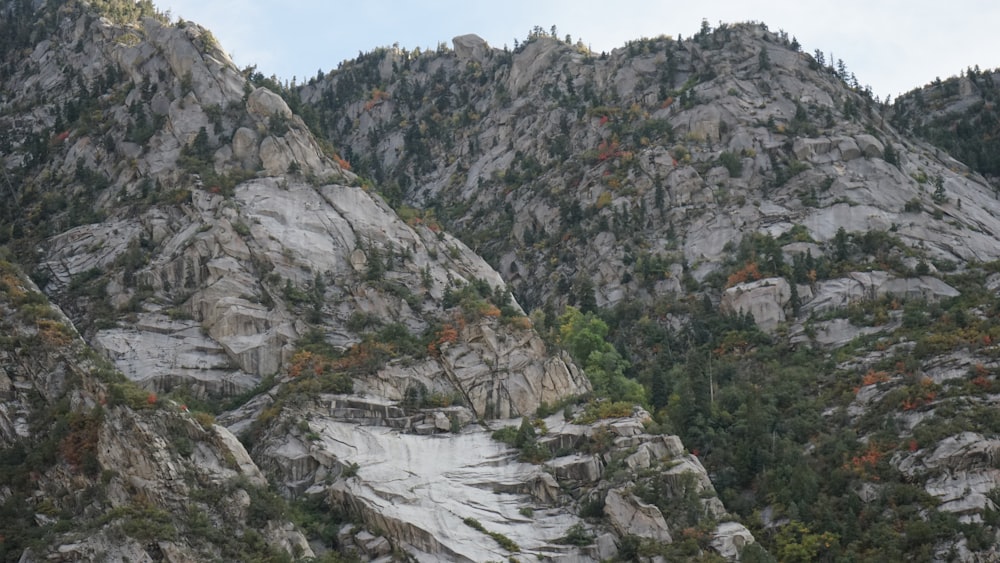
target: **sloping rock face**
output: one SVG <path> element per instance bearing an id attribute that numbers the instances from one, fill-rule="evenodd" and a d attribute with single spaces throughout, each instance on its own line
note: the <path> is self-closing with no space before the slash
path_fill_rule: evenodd
<path id="1" fill-rule="evenodd" d="M 939 79 L 897 97 L 892 105 L 890 115 L 893 125 L 902 131 L 923 139 L 938 147 L 955 168 L 961 170 L 967 169 L 985 175 L 995 185 L 1000 172 L 1000 163 L 992 156 L 998 153 L 996 135 L 998 125 L 992 115 L 993 108 L 998 99 L 997 88 L 1000 83 L 1000 74 L 993 70 L 980 70 L 979 65 L 974 65 L 943 81 Z"/>
<path id="2" fill-rule="evenodd" d="M 734 514 L 768 531 L 761 538 L 779 558 L 995 559 L 995 458 L 997 264 L 1000 205 L 981 176 L 887 125 L 880 105 L 846 77 L 760 25 L 721 26 L 686 39 L 640 40 L 604 56 L 536 32 L 511 53 L 466 35 L 434 53 L 376 50 L 295 91 L 233 66 L 208 32 L 193 24 L 168 24 L 144 3 L 8 2 L 0 9 L 2 168 L 0 241 L 68 315 L 52 312 L 18 275 L 0 285 L 10 298 L 0 339 L 0 443 L 11 484 L 0 484 L 4 537 L 35 538 L 23 559 L 242 560 L 264 553 L 321 556 L 333 541 L 364 559 L 489 560 L 520 557 L 583 562 L 644 556 L 678 560 L 715 552 L 727 558 L 766 556 Z M 583 424 L 555 417 L 521 420 L 512 450 L 491 439 L 492 431 L 592 388 L 582 371 L 552 345 L 565 337 L 557 320 L 568 303 L 607 321 L 618 353 L 582 358 L 597 383 L 622 374 L 642 382 L 655 412 Z M 311 545 L 282 515 L 283 500 L 266 488 L 262 476 L 328 524 Z M 228 431 L 187 413 L 184 402 L 210 409 L 241 405 L 219 417 Z M 593 402 L 578 416 L 616 412 L 631 406 Z M 294 109 L 329 131 L 318 141 Z M 84 352 L 70 321 L 99 353 Z M 334 507 L 365 525 L 345 525 Z"/>
<path id="3" fill-rule="evenodd" d="M 467 425 L 459 409 L 412 411 L 362 397 L 324 396 L 314 403 L 282 411 L 284 426 L 298 428 L 291 434 L 270 431 L 256 439 L 255 453 L 271 476 L 306 495 L 321 495 L 361 516 L 367 526 L 383 531 L 395 545 L 419 560 L 483 561 L 518 555 L 556 561 L 598 561 L 613 557 L 617 549 L 610 539 L 631 536 L 665 546 L 688 523 L 678 515 L 691 512 L 690 493 L 696 497 L 694 511 L 712 519 L 727 520 L 705 470 L 693 455 L 687 454 L 676 437 L 645 435 L 642 422 L 650 416 L 640 409 L 633 417 L 600 421 L 589 425 L 576 424 L 556 414 L 544 420 L 545 433 L 537 438 L 539 445 L 556 456 L 538 465 L 518 460 L 517 451 L 490 437 L 491 430 Z M 718 525 L 720 553 L 732 559 L 754 539 L 745 527 L 733 521 Z M 677 498 L 659 497 L 656 506 L 637 497 L 657 478 L 670 482 Z M 596 525 L 564 507 L 602 504 L 607 520 Z M 604 450 L 590 455 L 563 453 L 611 438 Z M 635 481 L 621 482 L 622 476 L 607 473 L 616 462 L 634 470 Z M 441 429 L 430 422 L 442 417 L 456 422 Z M 501 544 L 486 535 L 507 537 L 513 544 Z M 496 421 L 493 430 L 518 421 Z M 666 518 L 660 507 L 669 508 Z"/>
<path id="4" fill-rule="evenodd" d="M 847 276 L 823 281 L 812 285 L 797 285 L 795 292 L 797 303 L 793 307 L 791 286 L 785 278 L 769 278 L 736 284 L 723 292 L 720 304 L 721 311 L 731 314 L 750 315 L 760 330 L 773 334 L 780 324 L 790 322 L 803 321 L 815 315 L 827 314 L 853 306 L 863 306 L 881 299 L 914 300 L 929 303 L 934 303 L 959 296 L 960 292 L 940 279 L 929 276 L 909 278 L 898 278 L 888 272 L 880 271 L 850 272 Z M 824 335 L 825 344 L 846 344 L 843 338 Z M 820 328 L 837 333 L 843 332 L 833 324 L 826 323 Z"/>
<path id="5" fill-rule="evenodd" d="M 790 286 L 784 278 L 771 278 L 748 283 L 743 283 L 726 290 L 722 298 L 721 306 L 723 310 L 731 313 L 751 315 L 758 326 L 765 331 L 771 331 L 786 320 L 785 308 L 789 303 L 791 295 Z"/>
<path id="6" fill-rule="evenodd" d="M 69 131 L 28 174 L 65 178 L 52 187 L 61 199 L 94 197 L 94 210 L 108 221 L 76 226 L 41 241 L 36 271 L 47 280 L 46 288 L 86 330 L 86 336 L 129 377 L 156 393 L 182 389 L 192 397 L 227 397 L 247 392 L 265 378 L 277 375 L 293 353 L 295 343 L 306 330 L 320 330 L 333 347 L 347 348 L 359 342 L 365 329 L 347 327 L 352 318 L 391 319 L 410 333 L 422 334 L 454 318 L 444 305 L 445 296 L 475 282 L 501 297 L 505 287 L 500 276 L 462 243 L 417 220 L 406 224 L 378 197 L 357 186 L 358 180 L 325 152 L 279 94 L 248 83 L 202 28 L 164 25 L 154 17 L 125 25 L 90 18 L 83 10 L 66 8 L 68 16 L 51 31 L 60 40 L 37 45 L 30 77 L 54 86 L 48 93 L 26 101 L 48 109 L 75 102 L 80 85 L 99 76 L 109 93 L 95 100 L 92 112 L 105 120 L 102 142 L 83 124 L 60 117 L 57 124 Z M 526 320 L 498 325 L 522 313 L 515 301 L 496 297 L 507 317 L 486 316 L 461 333 L 462 338 L 419 369 L 419 383 L 463 395 L 479 416 L 509 416 L 530 413 L 541 403 L 588 391 L 584 375 L 547 351 Z M 56 124 L 42 118 L 17 123 L 18 138 L 50 132 Z M 24 143 L 5 157 L 8 166 L 30 156 Z M 384 392 L 399 398 L 407 386 L 396 384 Z M 86 46 L 82 52 L 71 48 L 77 41 Z M 11 80 L 27 79 L 27 69 Z M 308 309 L 309 325 L 301 320 Z"/>
<path id="7" fill-rule="evenodd" d="M 652 538 L 656 541 L 668 543 L 672 541 L 667 524 L 658 508 L 643 502 L 627 492 L 619 489 L 612 489 L 608 494 L 604 510 L 612 526 L 622 535 L 633 535 Z"/>
<path id="8" fill-rule="evenodd" d="M 925 480 L 925 490 L 941 502 L 940 510 L 958 515 L 963 521 L 981 523 L 983 510 L 996 510 L 996 503 L 990 496 L 1000 476 L 995 466 L 999 443 L 974 432 L 963 432 L 940 441 L 933 451 L 922 452 L 899 460 L 899 469 L 911 477 L 934 475 Z"/>
<path id="9" fill-rule="evenodd" d="M 129 517 L 143 525 L 124 534 L 147 542 L 107 549 L 139 561 L 150 543 L 169 560 L 244 560 L 241 549 L 275 550 L 308 558 L 311 549 L 295 527 L 278 516 L 282 506 L 248 454 L 228 430 L 192 420 L 182 400 L 213 409 L 234 397 L 246 397 L 291 374 L 303 340 L 341 360 L 347 384 L 392 404 L 413 391 L 461 404 L 456 422 L 531 414 L 541 405 L 590 392 L 590 382 L 571 360 L 543 342 L 497 272 L 465 244 L 444 232 L 431 216 L 411 215 L 405 221 L 327 145 L 321 144 L 261 75 L 240 73 L 207 31 L 193 24 L 170 24 L 144 4 L 101 5 L 107 18 L 87 3 L 3 6 L 4 86 L 0 164 L 13 204 L 2 209 L 2 237 L 89 343 L 130 381 L 107 387 L 85 381 L 86 394 L 70 396 L 71 417 L 104 410 L 93 437 L 87 425 L 87 470 L 104 479 L 92 517 L 111 510 L 111 523 L 89 540 L 67 547 L 56 541 L 32 557 L 97 558 Z M 20 397 L 1 408 L 0 427 L 5 446 L 16 447 L 37 436 L 31 402 Z M 68 360 L 35 394 L 57 404 L 77 382 L 79 365 Z M 452 427 L 451 418 L 443 413 L 431 421 L 407 424 L 412 432 L 431 433 Z M 233 428 L 267 428 L 266 393 L 257 402 L 263 406 Z M 0 393 L 18 395 L 27 375 L 4 370 Z M 385 545 L 357 533 L 352 541 L 380 557 Z M 469 60 L 483 55 L 485 45 L 469 38 Z M 225 540 L 211 537 L 200 525 L 232 531 Z M 189 516 L 183 524 L 162 516 L 160 510 Z M 554 495 L 546 478 L 536 474 L 538 486 Z M 560 523 L 569 513 L 553 508 L 552 519 Z M 284 453 L 297 456 L 296 444 L 288 439 Z M 44 326 L 61 343 L 62 328 Z M 4 500 L 21 493 L 7 488 Z M 163 395 L 184 398 L 168 404 Z M 62 466 L 61 482 L 72 478 Z"/>
<path id="10" fill-rule="evenodd" d="M 10 263 L 0 260 L 0 326 L 5 340 L 19 344 L 0 349 L 0 448 L 4 453 L 5 480 L 0 489 L 0 501 L 3 505 L 4 553 L 25 561 L 122 559 L 183 561 L 213 559 L 242 559 L 255 549 L 257 555 L 313 554 L 304 536 L 275 511 L 260 506 L 267 481 L 239 441 L 229 431 L 205 418 L 196 418 L 177 404 L 161 401 L 127 381 L 83 342 L 68 320 Z M 255 537 L 255 548 L 245 543 Z"/>
<path id="11" fill-rule="evenodd" d="M 610 307 L 637 299 L 650 302 L 663 293 L 682 293 L 682 271 L 700 280 L 726 266 L 733 245 L 756 232 L 778 237 L 799 226 L 816 243 L 831 243 L 841 227 L 847 233 L 887 232 L 936 261 L 988 261 L 1000 257 L 993 234 L 1000 232 L 1000 206 L 986 180 L 926 146 L 904 138 L 879 117 L 871 99 L 845 88 L 840 77 L 790 47 L 788 39 L 755 25 L 734 25 L 676 42 L 666 37 L 634 42 L 610 53 L 598 54 L 539 33 L 514 50 L 487 49 L 485 57 L 470 58 L 471 49 L 486 47 L 465 37 L 456 38 L 454 51 L 415 54 L 397 50 L 376 50 L 299 89 L 301 97 L 326 119 L 328 138 L 360 155 L 373 148 L 379 174 L 398 187 L 398 197 L 415 206 L 429 206 L 498 269 L 528 308 L 554 307 L 593 297 L 599 307 Z M 378 106 L 369 97 L 374 87 L 381 87 Z M 945 193 L 934 196 L 938 177 Z M 367 69 L 398 69 L 376 74 Z"/>

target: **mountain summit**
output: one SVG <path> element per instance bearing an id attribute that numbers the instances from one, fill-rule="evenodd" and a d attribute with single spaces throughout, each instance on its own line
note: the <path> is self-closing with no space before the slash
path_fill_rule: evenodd
<path id="1" fill-rule="evenodd" d="M 377 49 L 294 88 L 233 64 L 206 28 L 165 18 L 148 1 L 8 1 L 0 5 L 0 169 L 6 204 L 0 208 L 0 342 L 0 552 L 10 560 L 518 560 L 899 560 L 905 556 L 972 561 L 996 557 L 996 349 L 1000 303 L 1000 203 L 988 180 L 911 131 L 947 147 L 946 126 L 906 99 L 890 109 L 859 86 L 844 64 L 800 52 L 796 41 L 761 24 L 707 25 L 690 38 L 646 38 L 600 55 L 535 29 L 511 51 L 466 34 L 432 52 Z"/>

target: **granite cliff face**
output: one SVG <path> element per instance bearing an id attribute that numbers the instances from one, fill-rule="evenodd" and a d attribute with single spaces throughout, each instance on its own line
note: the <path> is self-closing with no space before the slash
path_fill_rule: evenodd
<path id="1" fill-rule="evenodd" d="M 611 53 L 595 54 L 536 29 L 513 50 L 493 48 L 471 35 L 429 54 L 379 48 L 297 89 L 312 122 L 365 174 L 378 179 L 389 200 L 423 209 L 488 258 L 539 320 L 551 321 L 566 304 L 600 311 L 652 402 L 692 448 L 709 450 L 704 461 L 728 506 L 741 505 L 778 558 L 794 557 L 789 535 L 800 518 L 808 521 L 797 541 L 827 529 L 831 552 L 861 557 L 920 551 L 933 558 L 991 557 L 997 483 L 983 464 L 965 456 L 998 431 L 985 413 L 992 407 L 996 240 L 998 207 L 990 158 L 995 74 L 976 70 L 905 96 L 889 108 L 857 84 L 843 64 L 802 53 L 788 36 L 757 24 L 709 27 L 683 41 L 664 37 L 634 41 Z M 825 520 L 829 510 L 846 510 L 872 525 L 911 530 L 899 545 L 874 540 L 869 533 Z M 892 507 L 911 492 L 925 500 L 904 502 L 931 511 L 928 537 Z M 794 440 L 792 457 L 779 461 L 781 435 Z M 816 399 L 783 395 L 791 380 L 804 393 Z M 770 440 L 747 429 L 755 425 L 769 428 Z M 790 479 L 786 485 L 767 489 L 768 479 Z M 961 155 L 965 164 L 920 137 Z M 752 488 L 761 504 L 743 505 Z M 802 412 L 822 412 L 823 426 Z M 741 398 L 726 407 L 726 393 Z M 765 469 L 768 463 L 796 469 Z"/>
<path id="2" fill-rule="evenodd" d="M 22 210 L 10 225 L 38 245 L 35 270 L 45 287 L 86 330 L 87 337 L 131 378 L 158 392 L 188 386 L 197 397 L 241 394 L 278 371 L 292 355 L 294 342 L 309 328 L 300 320 L 308 308 L 312 326 L 326 335 L 330 346 L 346 348 L 358 343 L 363 330 L 347 328 L 353 316 L 362 329 L 391 322 L 410 334 L 430 333 L 452 317 L 443 305 L 445 296 L 476 281 L 508 318 L 518 317 L 521 308 L 503 294 L 503 279 L 466 247 L 432 225 L 407 224 L 334 161 L 336 155 L 322 148 L 277 93 L 251 85 L 214 44 L 210 34 L 194 25 L 168 26 L 150 16 L 134 24 L 115 24 L 70 3 L 60 7 L 49 38 L 32 47 L 30 61 L 9 78 L 26 87 L 9 104 L 33 103 L 38 109 L 32 117 L 7 122 L 13 132 L 6 163 L 43 203 L 35 215 L 22 193 L 9 211 Z M 440 356 L 438 372 L 455 370 L 454 360 L 481 364 L 485 353 L 506 378 L 489 390 L 495 372 L 465 371 L 439 386 L 469 396 L 477 415 L 485 416 L 488 400 L 499 416 L 529 413 L 540 403 L 587 390 L 585 380 L 532 339 L 531 330 L 509 322 L 498 332 L 493 313 L 474 323 L 481 328 L 504 336 L 486 339 L 486 346 L 458 344 Z M 44 154 L 35 154 L 29 141 L 46 137 Z M 32 85 L 35 81 L 48 85 L 39 95 Z M 77 217 L 86 201 L 91 217 Z"/>
<path id="3" fill-rule="evenodd" d="M 456 38 L 454 50 L 416 55 L 398 50 L 376 50 L 299 89 L 302 100 L 314 107 L 329 139 L 356 155 L 356 165 L 382 180 L 390 195 L 407 204 L 434 209 L 437 217 L 486 256 L 530 307 L 559 306 L 593 298 L 598 306 L 611 307 L 635 298 L 648 302 L 665 293 L 683 294 L 685 274 L 700 282 L 726 265 L 740 239 L 762 232 L 776 239 L 808 239 L 815 259 L 829 251 L 839 228 L 848 233 L 889 232 L 908 248 L 920 248 L 926 261 L 988 261 L 996 259 L 997 210 L 993 187 L 948 156 L 898 133 L 880 114 L 882 107 L 811 56 L 791 48 L 788 38 L 758 25 L 735 25 L 707 31 L 681 42 L 665 37 L 635 41 L 610 53 L 597 54 L 537 32 L 513 51 L 496 49 L 467 36 Z M 932 197 L 938 178 L 946 195 L 939 201 Z M 799 246 L 785 249 L 790 256 L 811 249 Z"/>
<path id="4" fill-rule="evenodd" d="M 56 424 L 83 425 L 88 476 L 100 475 L 99 504 L 88 511 L 100 533 L 79 541 L 58 532 L 77 509 L 67 507 L 60 518 L 36 517 L 37 557 L 52 551 L 78 558 L 239 558 L 228 543 L 215 555 L 205 544 L 179 537 L 205 521 L 257 536 L 242 547 L 307 556 L 313 553 L 300 532 L 286 520 L 256 463 L 224 427 L 190 421 L 185 401 L 213 410 L 231 399 L 271 390 L 225 420 L 263 441 L 252 451 L 284 493 L 301 495 L 297 473 L 279 462 L 297 439 L 287 431 L 298 401 L 316 391 L 350 393 L 352 389 L 398 407 L 405 420 L 382 442 L 407 444 L 408 436 L 459 429 L 472 420 L 530 415 L 542 405 L 589 392 L 591 384 L 569 358 L 541 340 L 495 270 L 461 242 L 417 216 L 404 220 L 348 170 L 346 162 L 315 138 L 276 92 L 254 84 L 234 67 L 207 31 L 192 24 L 168 24 L 148 4 L 63 2 L 38 4 L 12 2 L 4 6 L 5 52 L 3 178 L 11 199 L 4 211 L 3 239 L 45 292 L 67 312 L 66 326 L 79 326 L 94 356 L 113 388 L 83 381 L 89 395 L 57 414 Z M 15 453 L 35 437 L 27 421 L 51 415 L 18 395 L 5 411 L 6 448 Z M 407 544 L 407 531 L 365 544 L 363 530 L 342 540 L 359 543 L 373 558 Z M 79 454 L 61 451 L 43 466 L 30 459 L 11 463 L 20 471 L 61 470 L 81 464 Z M 376 528 L 381 521 L 362 508 L 364 495 L 346 489 L 323 505 L 352 507 Z M 419 408 L 435 403 L 463 405 L 444 423 L 424 423 Z M 488 465 L 529 482 L 539 473 L 505 456 Z M 57 402 L 67 391 L 56 384 L 36 390 L 43 399 Z M 150 525 L 142 529 L 109 527 L 120 514 Z M 336 444 L 364 452 L 361 434 L 340 436 Z M 471 536 L 446 545 L 458 555 L 478 541 Z M 18 389 L 25 374 L 10 372 L 5 389 Z M 434 558 L 443 554 L 433 544 L 415 546 Z M 5 501 L 13 504 L 26 491 L 7 489 Z M 408 530 L 415 511 L 389 530 Z M 565 508 L 554 505 L 552 519 L 566 521 Z M 116 407 L 124 392 L 133 410 Z M 328 413 L 329 425 L 343 424 L 336 413 Z M 177 397 L 163 411 L 160 396 Z M 443 439 L 462 449 L 464 437 Z M 204 514 L 198 511 L 204 501 L 216 504 Z M 29 512 L 44 496 L 20 507 Z M 109 395 L 116 409 L 101 408 Z M 351 459 L 339 450 L 324 455 Z M 62 473 L 57 485 L 70 487 Z"/>
<path id="5" fill-rule="evenodd" d="M 904 553 L 969 561 L 996 556 L 995 395 L 1000 205 L 985 178 L 906 132 L 904 100 L 890 112 L 850 81 L 847 72 L 799 51 L 793 41 L 756 23 L 708 28 L 685 40 L 645 39 L 600 56 L 535 29 L 514 51 L 496 49 L 470 34 L 433 53 L 381 48 L 293 90 L 232 63 L 208 31 L 192 23 L 170 23 L 147 2 L 75 1 L 0 3 L 2 171 L 0 282 L 4 324 L 0 352 L 0 501 L 17 542 L 0 542 L 6 558 L 148 560 L 287 558 L 478 561 L 525 557 L 557 561 L 727 559 L 893 558 Z"/>
<path id="6" fill-rule="evenodd" d="M 226 428 L 214 424 L 210 416 L 195 417 L 182 405 L 161 399 L 124 379 L 107 361 L 87 346 L 63 312 L 49 304 L 44 294 L 13 265 L 4 260 L 0 264 L 0 310 L 2 314 L 3 348 L 0 354 L 0 448 L 4 451 L 0 500 L 5 508 L 3 558 L 19 561 L 157 559 L 177 561 L 224 558 L 308 556 L 312 553 L 305 537 L 283 516 L 279 501 L 267 489 L 267 481 L 241 443 Z"/>

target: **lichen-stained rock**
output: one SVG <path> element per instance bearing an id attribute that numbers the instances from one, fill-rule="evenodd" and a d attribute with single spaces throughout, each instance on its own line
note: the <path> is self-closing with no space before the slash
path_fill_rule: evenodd
<path id="1" fill-rule="evenodd" d="M 521 424 L 519 419 L 493 421 L 486 430 L 475 425 L 445 430 L 435 425 L 444 413 L 438 408 L 410 411 L 409 418 L 423 422 L 413 427 L 392 426 L 403 409 L 392 402 L 356 396 L 321 396 L 282 411 L 278 422 L 256 438 L 254 451 L 266 473 L 287 488 L 327 497 L 361 517 L 368 528 L 381 530 L 392 543 L 418 559 L 438 557 L 476 561 L 499 554 L 495 545 L 470 532 L 468 521 L 473 518 L 489 532 L 502 534 L 517 543 L 522 554 L 545 554 L 585 562 L 601 560 L 614 550 L 610 539 L 631 533 L 651 542 L 671 542 L 667 521 L 660 509 L 631 494 L 639 483 L 666 482 L 669 490 L 686 491 L 699 497 L 704 515 L 713 519 L 729 519 L 700 461 L 685 452 L 677 436 L 655 436 L 636 431 L 651 421 L 649 414 L 637 408 L 632 416 L 578 425 L 558 414 L 547 417 L 537 444 L 556 456 L 537 466 L 519 461 L 517 451 L 491 438 L 492 431 Z M 602 503 L 609 517 L 605 523 L 582 521 L 572 507 L 571 501 Z M 719 549 L 726 550 L 754 541 L 749 532 L 730 526 L 719 529 Z M 609 460 L 636 459 L 641 456 L 646 462 L 628 466 L 637 482 L 621 483 L 623 475 L 605 475 Z M 615 436 L 610 449 L 602 453 L 565 453 L 586 448 L 589 441 Z M 561 537 L 582 532 L 597 538 L 595 546 L 562 545 Z M 683 499 L 658 499 L 666 505 Z"/>
<path id="2" fill-rule="evenodd" d="M 578 44 L 561 43 L 544 32 L 511 52 L 473 42 L 490 54 L 470 68 L 467 42 L 456 41 L 455 52 L 428 56 L 426 70 L 414 70 L 403 53 L 389 49 L 372 54 L 368 64 L 397 72 L 366 76 L 357 67 L 299 87 L 303 102 L 322 112 L 337 90 L 363 81 L 368 92 L 378 86 L 395 104 L 391 113 L 369 107 L 366 99 L 345 99 L 327 112 L 326 136 L 360 153 L 372 149 L 382 172 L 416 187 L 405 198 L 416 207 L 430 201 L 462 202 L 453 224 L 472 231 L 498 233 L 478 240 L 479 248 L 501 259 L 501 271 L 526 302 L 567 304 L 569 297 L 557 280 L 592 279 L 598 306 L 607 307 L 639 299 L 648 304 L 663 293 L 683 293 L 683 284 L 654 285 L 636 247 L 625 243 L 630 232 L 651 256 L 670 257 L 700 281 L 732 257 L 726 246 L 759 232 L 778 237 L 796 226 L 805 226 L 813 243 L 828 244 L 842 227 L 848 233 L 889 232 L 936 260 L 988 262 L 1000 256 L 992 234 L 1000 232 L 1000 206 L 987 182 L 927 147 L 906 142 L 888 124 L 888 116 L 847 117 L 844 112 L 868 102 L 853 99 L 838 78 L 819 70 L 809 55 L 781 47 L 781 36 L 755 25 L 737 25 L 717 31 L 728 39 L 718 42 L 659 38 L 642 45 L 637 42 L 598 56 Z M 468 93 L 470 115 L 452 127 L 446 140 L 408 128 L 444 105 L 448 95 L 408 103 L 414 81 L 436 78 Z M 927 212 L 936 207 L 926 181 L 940 175 L 949 197 L 939 213 L 907 213 L 907 202 L 920 201 Z M 571 101 L 590 91 L 613 92 L 614 103 L 605 100 L 581 114 Z M 774 57 L 770 72 L 756 64 L 760 51 Z M 554 95 L 565 103 L 522 105 L 523 100 L 552 100 Z M 623 139 L 620 128 L 627 126 L 635 136 Z M 884 160 L 890 144 L 898 158 Z M 419 149 L 420 158 L 407 157 L 409 149 Z M 602 244 L 613 233 L 616 245 Z"/>
<path id="3" fill-rule="evenodd" d="M 260 87 L 255 89 L 247 96 L 246 103 L 247 112 L 256 118 L 265 120 L 274 117 L 286 119 L 291 119 L 293 116 L 292 112 L 286 103 L 279 95 L 264 87 Z"/>
<path id="4" fill-rule="evenodd" d="M 872 135 L 866 134 L 855 135 L 855 140 L 860 150 L 864 156 L 869 157 L 881 158 L 883 156 L 884 144 Z"/>
<path id="5" fill-rule="evenodd" d="M 22 2 L 0 11 L 4 35 L 2 101 L 0 240 L 68 314 L 34 326 L 25 340 L 0 336 L 0 441 L 35 446 L 40 420 L 58 420 L 69 435 L 37 443 L 60 463 L 13 480 L 31 487 L 25 521 L 62 530 L 59 514 L 111 519 L 84 540 L 63 534 L 24 559 L 95 559 L 240 560 L 214 548 L 232 540 L 309 555 L 305 541 L 279 517 L 259 522 L 268 499 L 256 461 L 284 494 L 335 503 L 368 526 L 340 530 L 341 544 L 368 558 L 497 560 L 517 558 L 505 536 L 535 559 L 601 561 L 632 545 L 607 519 L 589 519 L 609 497 L 622 529 L 658 510 L 669 534 L 731 558 L 751 540 L 714 493 L 713 477 L 744 515 L 760 508 L 769 537 L 796 508 L 786 499 L 763 498 L 788 452 L 817 472 L 843 470 L 847 502 L 865 502 L 871 529 L 891 528 L 936 558 L 989 559 L 994 486 L 995 304 L 978 290 L 995 291 L 1000 205 L 985 177 L 894 127 L 898 116 L 761 24 L 728 25 L 683 39 L 642 39 L 601 55 L 538 31 L 512 50 L 493 48 L 476 36 L 461 36 L 431 53 L 379 48 L 301 86 L 281 88 L 251 69 L 238 71 L 207 31 L 193 24 L 124 17 L 107 9 L 122 2 Z M 658 413 L 582 424 L 549 416 L 519 452 L 491 440 L 475 419 L 495 430 L 556 403 L 567 417 L 586 409 L 561 402 L 591 389 L 585 374 L 558 348 L 560 311 L 567 303 L 597 309 Z M 769 335 L 739 357 L 711 346 L 707 386 L 697 376 L 691 349 L 719 336 L 699 329 L 699 305 L 720 302 L 726 312 L 750 314 Z M 93 356 L 78 364 L 51 357 L 26 367 L 18 362 L 41 339 L 68 345 L 59 323 L 69 323 L 141 389 L 95 384 L 88 371 L 114 372 Z M 989 79 L 970 69 L 955 90 L 935 86 L 919 120 L 944 118 L 949 97 L 965 98 L 958 109 L 991 108 Z M 758 383 L 785 366 L 785 352 L 816 357 L 776 386 L 789 397 L 830 397 L 764 429 L 751 417 L 793 408 Z M 262 392 L 220 419 L 251 445 L 255 463 L 232 436 L 164 397 L 217 407 Z M 722 290 L 721 281 L 754 259 L 772 279 Z M 753 456 L 717 446 L 746 430 L 760 431 Z M 648 434 L 669 424 L 688 434 L 704 454 L 687 454 L 679 438 Z M 795 471 L 796 489 L 831 491 L 829 479 Z M 124 536 L 125 519 L 146 529 L 158 523 L 156 543 Z M 69 407 L 65 420 L 35 412 L 43 404 Z M 808 505 L 798 504 L 813 533 L 824 532 Z M 938 431 L 961 427 L 972 433 L 941 440 Z M 665 537 L 656 521 L 641 547 Z M 925 522 L 934 524 L 933 544 L 919 540 Z M 351 384 L 353 393 L 331 396 L 321 390 Z M 233 531 L 198 544 L 207 529 Z M 322 352 L 322 363 L 291 362 Z M 684 414 L 693 393 L 701 412 Z"/>
<path id="6" fill-rule="evenodd" d="M 5 337 L 24 341 L 38 334 L 36 319 L 44 319 L 53 331 L 33 345 L 1 350 L 0 391 L 4 399 L 0 414 L 0 447 L 5 453 L 29 450 L 45 454 L 36 460 L 8 459 L 4 466 L 9 475 L 25 475 L 23 484 L 7 483 L 0 494 L 5 502 L 5 547 L 25 561 L 58 560 L 146 560 L 166 556 L 178 561 L 245 558 L 247 546 L 212 537 L 211 522 L 238 536 L 265 534 L 256 552 L 313 554 L 301 532 L 275 512 L 265 512 L 262 518 L 251 519 L 247 508 L 254 505 L 247 490 L 259 496 L 268 483 L 241 443 L 226 429 L 212 424 L 210 415 L 193 416 L 185 406 L 164 400 L 131 384 L 85 345 L 64 314 L 49 305 L 38 289 L 7 261 L 0 261 L 0 331 Z M 79 504 L 77 494 L 87 490 L 87 502 Z M 6 503 L 15 493 L 24 501 Z M 24 298 L 32 300 L 28 315 Z M 23 528 L 17 521 L 32 523 Z"/>
<path id="7" fill-rule="evenodd" d="M 884 271 L 871 271 L 869 272 L 851 272 L 847 276 L 818 282 L 814 285 L 812 299 L 803 300 L 803 311 L 819 313 L 845 307 L 853 303 L 872 301 L 887 296 L 903 300 L 908 299 L 916 299 L 929 302 L 936 302 L 959 295 L 957 290 L 938 278 L 927 276 L 908 278 L 899 278 Z"/>

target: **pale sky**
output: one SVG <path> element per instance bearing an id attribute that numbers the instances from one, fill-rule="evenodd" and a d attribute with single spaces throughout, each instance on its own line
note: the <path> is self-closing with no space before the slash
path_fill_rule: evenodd
<path id="1" fill-rule="evenodd" d="M 555 24 L 559 35 L 581 39 L 595 51 L 610 51 L 631 39 L 664 35 L 689 37 L 699 30 L 703 17 L 712 25 L 753 20 L 766 23 L 773 32 L 782 29 L 798 39 L 807 53 L 817 49 L 844 61 L 862 84 L 869 84 L 878 97 L 894 96 L 938 78 L 946 78 L 977 64 L 984 70 L 1000 67 L 1000 3 L 993 0 L 953 0 L 949 2 L 918 0 L 846 0 L 818 2 L 807 0 L 703 0 L 699 1 L 577 0 L 508 0 L 491 2 L 447 0 L 402 1 L 394 0 L 153 0 L 161 10 L 208 27 L 241 68 L 254 63 L 262 73 L 288 80 L 296 76 L 300 82 L 374 48 L 396 44 L 406 48 L 433 48 L 457 35 L 476 33 L 494 47 L 512 46 L 515 38 L 521 41 L 536 24 L 548 31 Z"/>

